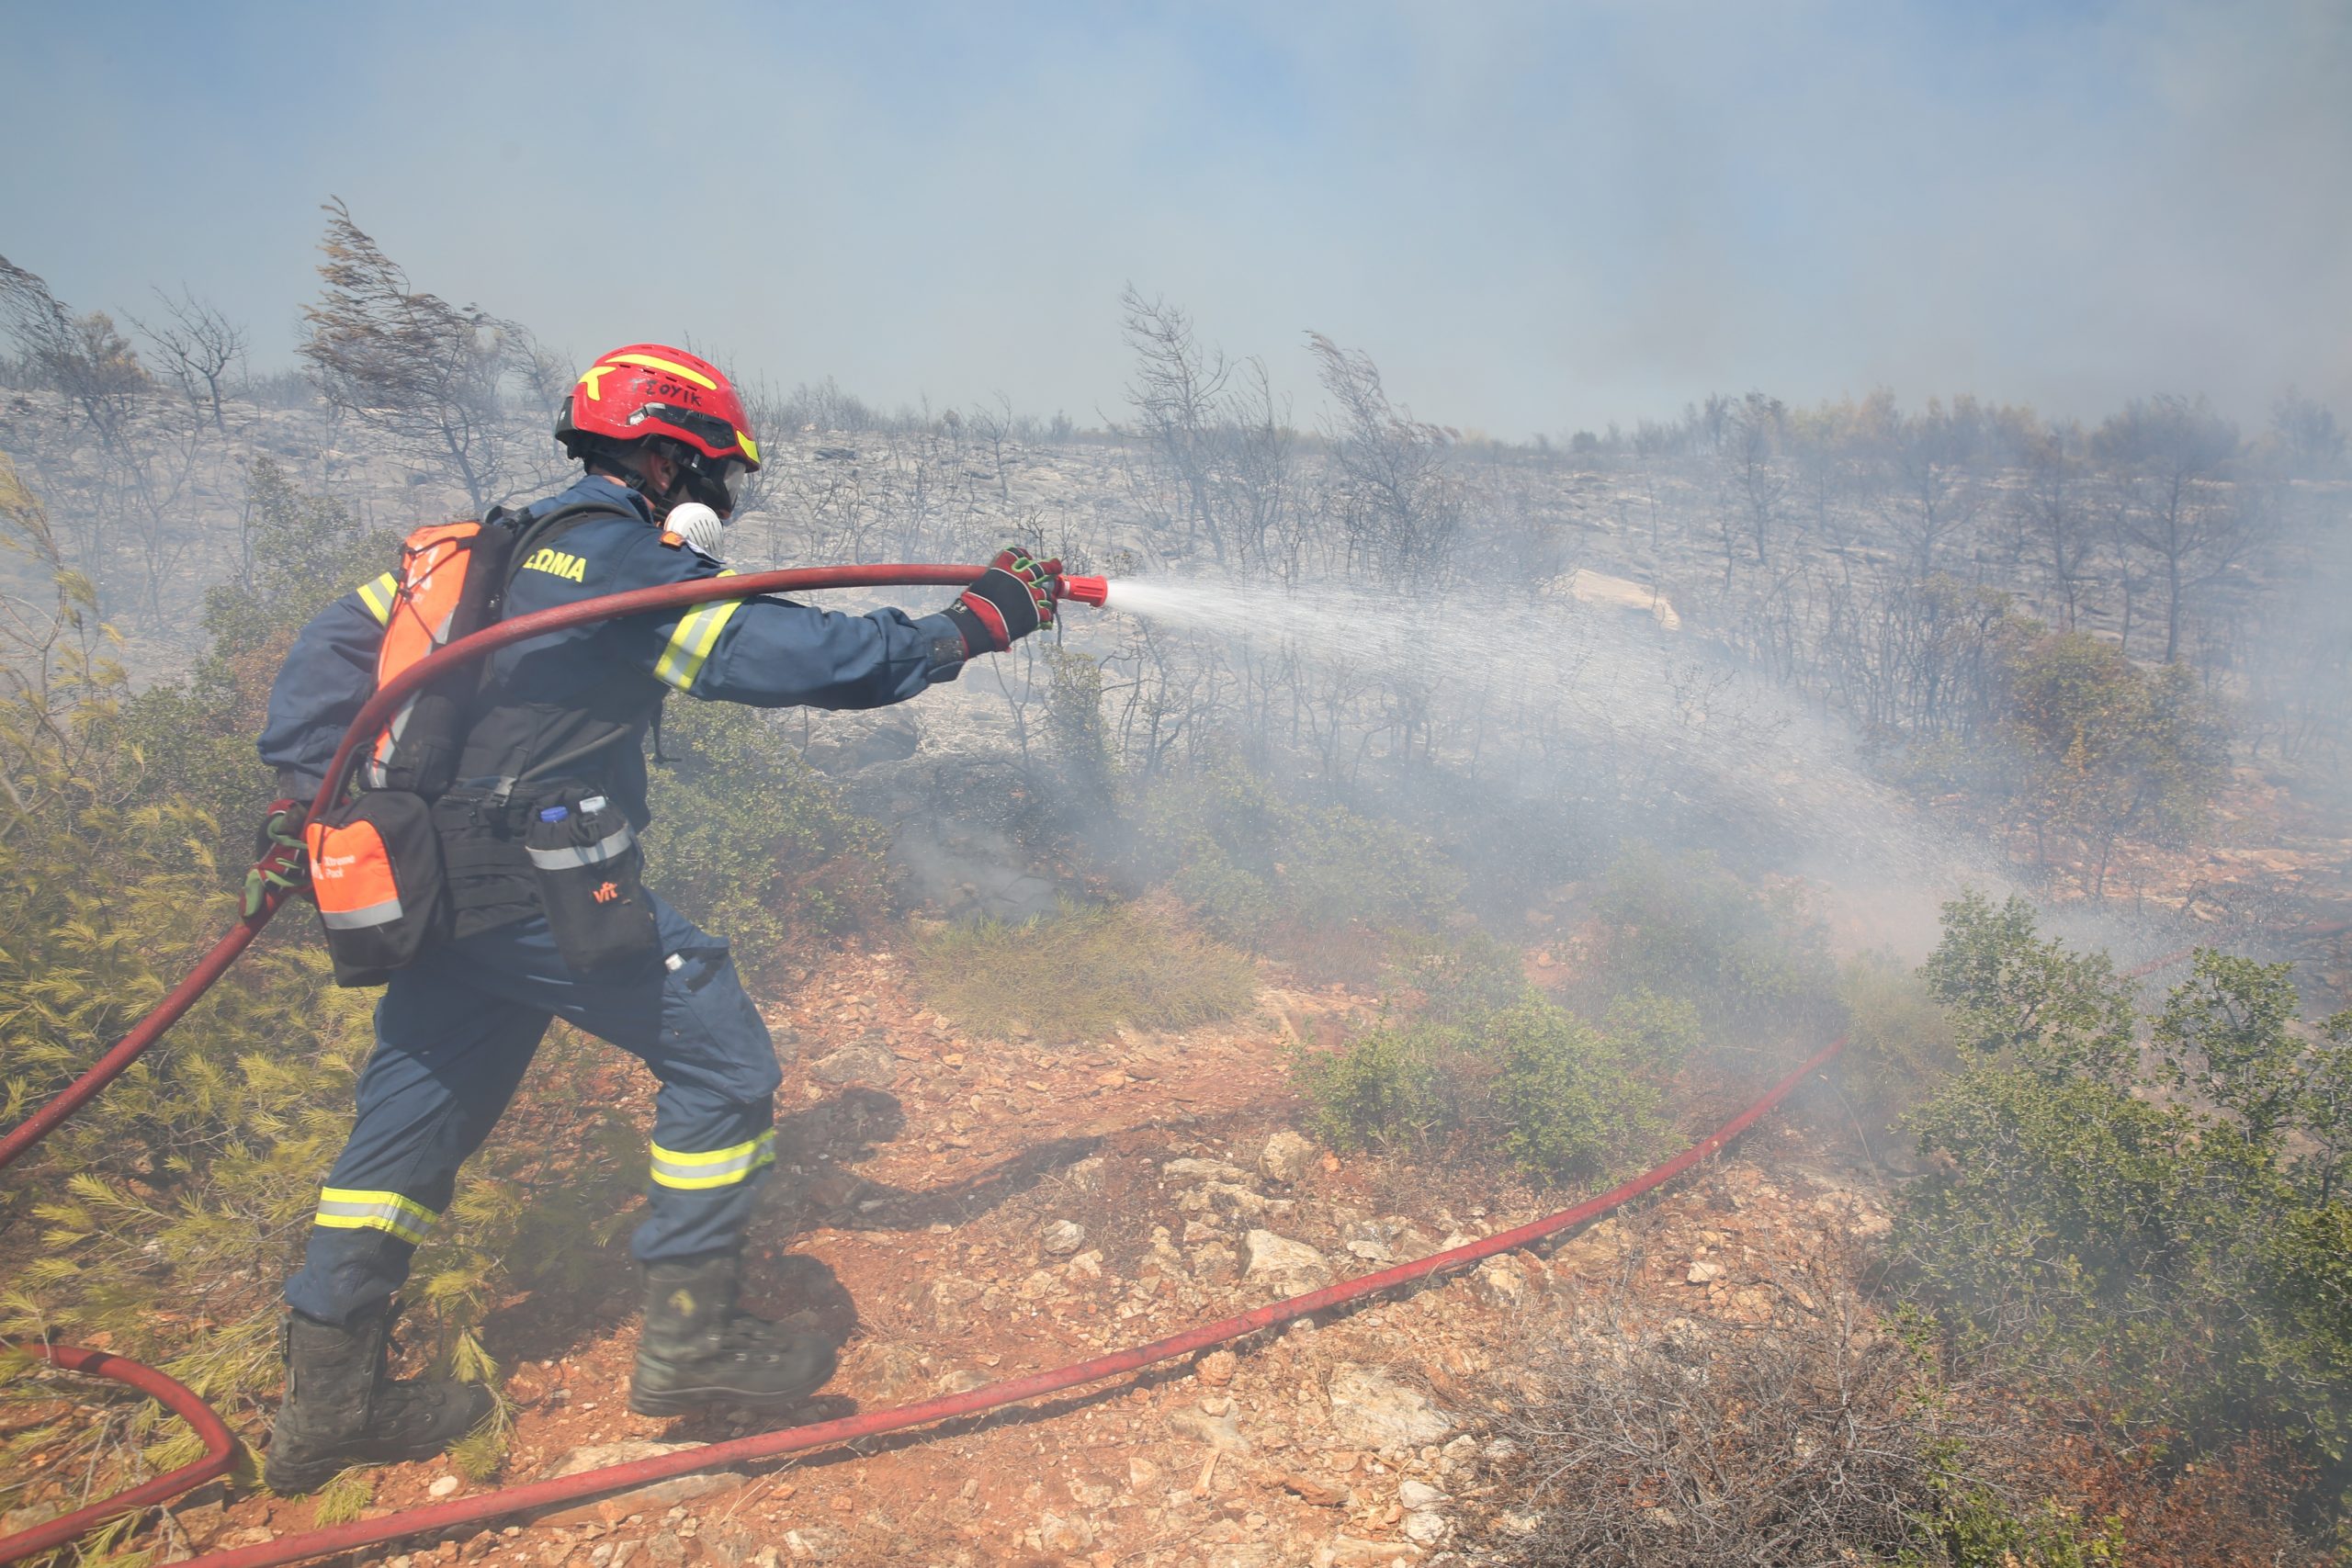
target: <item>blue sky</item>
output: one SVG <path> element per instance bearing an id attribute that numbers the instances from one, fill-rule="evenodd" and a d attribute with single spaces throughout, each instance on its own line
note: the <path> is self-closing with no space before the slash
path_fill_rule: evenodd
<path id="1" fill-rule="evenodd" d="M 1124 373 L 1115 300 L 1126 282 L 1184 304 L 1229 353 L 1260 355 L 1306 418 L 1317 405 L 1302 340 L 1310 327 L 1374 354 L 1396 394 L 1427 418 L 1514 435 L 1664 413 L 1709 390 L 1762 388 L 1804 402 L 1891 385 L 1909 402 L 1954 389 L 2094 417 L 2132 394 L 2200 389 L 2252 423 L 2289 381 L 2352 409 L 2352 6 L 2330 0 L 2177 5 L 35 5 L 11 0 L 0 250 L 80 308 L 143 310 L 151 285 L 187 286 L 251 324 L 260 360 L 283 361 L 311 294 L 321 200 L 336 194 L 421 287 L 519 319 L 579 357 L 631 338 L 689 339 L 781 384 L 828 375 L 875 400 L 964 404 L 1002 391 L 1031 411 L 1116 409 Z"/>

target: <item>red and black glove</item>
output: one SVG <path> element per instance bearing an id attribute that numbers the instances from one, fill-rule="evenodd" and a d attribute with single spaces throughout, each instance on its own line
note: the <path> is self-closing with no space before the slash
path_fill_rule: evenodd
<path id="1" fill-rule="evenodd" d="M 307 890 L 309 882 L 307 853 L 301 835 L 309 807 L 288 797 L 273 801 L 255 834 L 255 864 L 250 869 L 245 882 L 243 913 L 250 919 L 262 909 L 271 886 L 295 894 Z"/>
<path id="2" fill-rule="evenodd" d="M 1053 623 L 1057 583 L 1063 568 L 1058 558 L 1036 561 L 1016 547 L 1001 550 L 983 575 L 944 612 L 961 634 L 967 657 L 1008 649 L 1014 641 Z"/>

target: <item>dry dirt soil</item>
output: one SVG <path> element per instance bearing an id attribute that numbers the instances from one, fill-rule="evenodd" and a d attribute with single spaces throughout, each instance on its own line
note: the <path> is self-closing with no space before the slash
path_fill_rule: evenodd
<path id="1" fill-rule="evenodd" d="M 1881 1195 L 1829 1098 L 1800 1100 L 1659 1197 L 1536 1254 L 1508 1254 L 1456 1278 L 1031 1406 L 773 1465 L 693 1478 L 356 1561 L 423 1568 L 430 1562 L 575 1568 L 683 1568 L 693 1563 L 1367 1564 L 1446 1561 L 1453 1509 L 1486 1498 L 1480 1391 L 1589 1302 L 1631 1292 L 1655 1314 L 1769 1314 L 1776 1260 L 1841 1252 L 1885 1232 Z M 856 953 L 770 1009 L 771 1024 L 802 1058 L 785 1087 L 786 1164 L 755 1234 L 749 1305 L 829 1329 L 847 1341 L 841 1372 L 802 1419 L 876 1409 L 1072 1361 L 1520 1224 L 1583 1194 L 1530 1190 L 1502 1172 L 1338 1156 L 1305 1140 L 1286 1065 L 1292 1044 L 1328 1042 L 1378 1004 L 1345 989 L 1267 987 L 1254 1014 L 1227 1027 L 1069 1048 L 967 1038 L 910 998 L 903 958 Z M 724 1417 L 645 1419 L 626 1409 L 635 1331 L 627 1257 L 615 1250 L 611 1289 L 582 1300 L 519 1299 L 489 1325 L 518 1408 L 507 1482 L 615 1461 L 752 1430 Z M 212 1494 L 180 1506 L 164 1556 L 257 1541 L 308 1527 L 311 1502 Z M 484 1489 L 434 1462 L 379 1471 L 371 1516 Z M 1707 1086 L 1684 1132 L 1702 1133 L 1761 1081 Z M 617 1058 L 604 1087 L 650 1121 L 650 1083 Z"/>

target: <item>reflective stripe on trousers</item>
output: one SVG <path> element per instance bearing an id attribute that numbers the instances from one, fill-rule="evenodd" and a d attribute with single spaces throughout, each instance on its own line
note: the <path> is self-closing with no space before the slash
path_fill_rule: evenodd
<path id="1" fill-rule="evenodd" d="M 313 1224 L 332 1229 L 379 1229 L 413 1245 L 421 1244 L 438 1217 L 435 1212 L 394 1191 L 322 1188 Z"/>
<path id="2" fill-rule="evenodd" d="M 771 1128 L 750 1141 L 716 1151 L 691 1153 L 668 1150 L 658 1145 L 651 1145 L 651 1178 L 659 1185 L 680 1190 L 700 1190 L 733 1185 L 745 1180 L 753 1171 L 775 1163 L 775 1132 Z"/>

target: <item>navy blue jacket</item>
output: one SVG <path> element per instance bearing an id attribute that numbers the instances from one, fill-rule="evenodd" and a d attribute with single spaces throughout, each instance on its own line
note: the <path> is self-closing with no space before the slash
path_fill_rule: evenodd
<path id="1" fill-rule="evenodd" d="M 616 682 L 655 683 L 701 698 L 764 706 L 874 707 L 901 701 L 960 673 L 962 643 L 953 623 L 941 614 L 914 618 L 895 608 L 854 615 L 765 597 L 724 601 L 553 633 L 500 649 L 488 660 L 487 683 L 508 699 L 565 706 Z M 282 794 L 307 800 L 316 792 L 345 728 L 374 690 L 377 656 L 396 580 L 390 572 L 335 601 L 302 628 L 273 686 L 258 749 L 264 761 L 277 771 Z M 514 615 L 630 590 L 721 576 L 727 569 L 652 526 L 650 506 L 635 491 L 602 477 L 584 476 L 569 489 L 527 509 L 533 516 L 583 501 L 612 505 L 628 514 L 590 518 L 561 530 L 548 548 L 519 564 L 507 594 L 506 614 Z M 642 761 L 633 748 L 614 761 L 635 777 L 612 780 L 624 800 L 641 791 Z"/>

